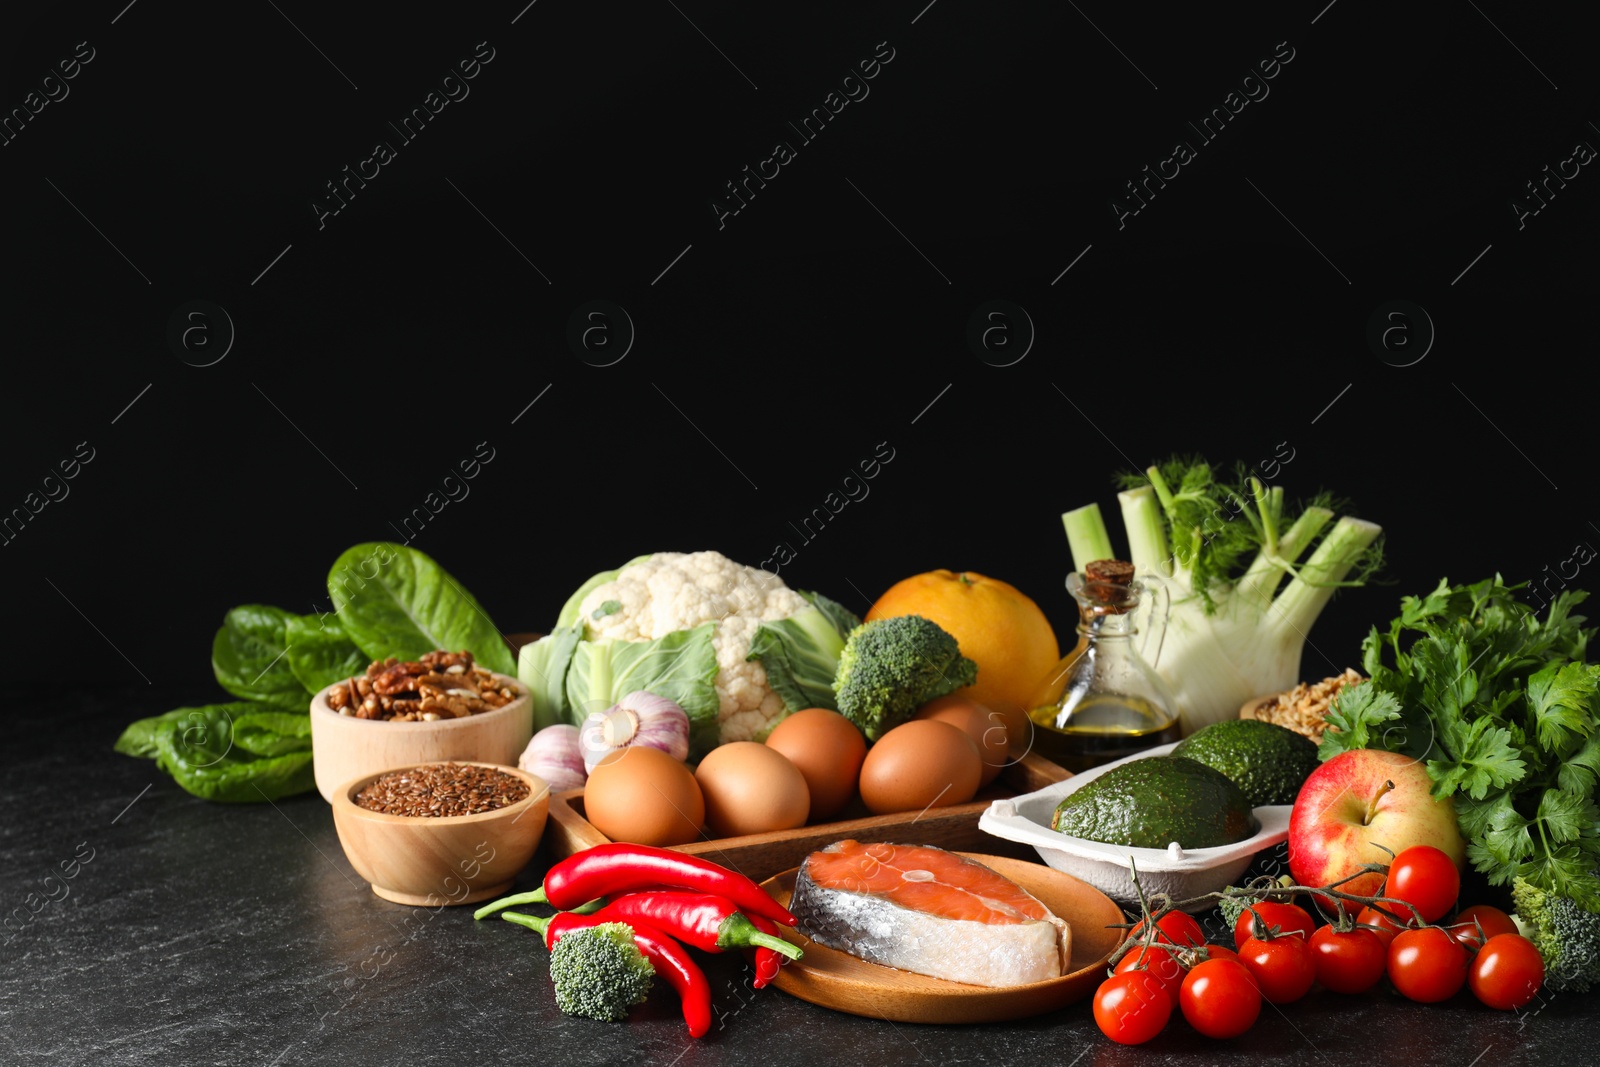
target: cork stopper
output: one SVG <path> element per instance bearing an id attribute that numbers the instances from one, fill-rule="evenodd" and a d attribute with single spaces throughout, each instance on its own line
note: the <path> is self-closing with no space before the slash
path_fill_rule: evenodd
<path id="1" fill-rule="evenodd" d="M 1091 561 L 1084 568 L 1083 592 L 1094 602 L 1094 609 L 1097 614 L 1120 614 L 1131 610 L 1138 605 L 1138 589 L 1132 585 L 1136 568 L 1129 562 L 1112 559 Z"/>

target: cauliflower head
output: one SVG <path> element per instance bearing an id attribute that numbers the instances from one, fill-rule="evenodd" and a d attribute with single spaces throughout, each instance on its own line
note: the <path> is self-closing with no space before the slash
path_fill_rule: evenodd
<path id="1" fill-rule="evenodd" d="M 594 587 L 581 601 L 579 615 L 592 637 L 631 641 L 653 640 L 710 622 L 717 624 L 713 639 L 719 670 L 714 686 L 720 699 L 718 725 L 720 741 L 760 740 L 787 713 L 784 699 L 769 686 L 767 674 L 760 660 L 749 660 L 752 639 L 761 623 L 785 619 L 809 607 L 808 601 L 772 573 L 740 564 L 713 550 L 690 553 L 658 553 L 621 569 L 612 580 Z"/>

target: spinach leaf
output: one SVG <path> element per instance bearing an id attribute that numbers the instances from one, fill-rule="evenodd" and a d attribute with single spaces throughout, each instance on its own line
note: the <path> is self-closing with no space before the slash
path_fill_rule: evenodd
<path id="1" fill-rule="evenodd" d="M 276 756 L 311 750 L 311 730 L 309 714 L 274 711 L 256 711 L 236 716 L 232 726 L 232 738 L 236 747 L 256 756 Z"/>
<path id="2" fill-rule="evenodd" d="M 226 803 L 259 802 L 310 790 L 315 784 L 310 747 L 276 756 L 258 756 L 246 750 L 235 738 L 235 722 L 263 714 L 273 715 L 275 710 L 256 703 L 243 702 L 177 709 L 155 734 L 158 765 L 189 793 L 207 799 Z"/>
<path id="3" fill-rule="evenodd" d="M 287 658 L 291 672 L 307 690 L 315 695 L 337 683 L 364 672 L 369 660 L 350 639 L 337 615 L 331 613 L 325 616 L 291 616 L 286 624 Z"/>
<path id="4" fill-rule="evenodd" d="M 339 617 L 352 641 L 371 659 L 394 657 L 411 660 L 436 649 L 471 651 L 482 667 L 512 676 L 516 669 L 503 636 L 475 599 L 440 566 L 419 550 L 388 542 L 372 542 L 354 546 L 339 557 L 329 574 L 328 587 Z"/>
<path id="5" fill-rule="evenodd" d="M 309 707 L 308 692 L 293 673 L 287 660 L 286 625 L 292 614 L 279 608 L 263 605 L 243 605 L 229 611 L 213 642 L 212 660 L 215 676 L 224 689 L 238 697 L 272 704 L 289 709 L 303 711 Z"/>
<path id="6" fill-rule="evenodd" d="M 119 753 L 140 758 L 156 759 L 158 755 L 156 735 L 171 723 L 180 719 L 192 709 L 180 708 L 160 715 L 135 721 L 126 727 L 113 748 Z"/>

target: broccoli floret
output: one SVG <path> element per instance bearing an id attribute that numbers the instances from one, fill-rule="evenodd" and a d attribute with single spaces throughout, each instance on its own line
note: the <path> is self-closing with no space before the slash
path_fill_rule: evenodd
<path id="1" fill-rule="evenodd" d="M 960 653 L 957 640 L 933 621 L 912 615 L 873 620 L 854 628 L 848 636 L 833 684 L 839 711 L 857 725 L 870 741 L 875 739 L 911 717 L 919 706 L 976 681 L 978 664 Z"/>
<path id="2" fill-rule="evenodd" d="M 1539 950 L 1545 964 L 1544 986 L 1556 991 L 1586 992 L 1592 984 L 1600 984 L 1600 915 L 1587 911 L 1570 899 L 1545 891 L 1518 877 L 1512 881 L 1512 898 L 1519 926 Z"/>
<path id="3" fill-rule="evenodd" d="M 553 982 L 557 1007 L 564 1013 L 604 1021 L 614 1021 L 624 1019 L 632 1006 L 645 1001 L 654 975 L 653 967 L 634 942 L 633 929 L 624 923 L 605 923 L 573 931 L 560 938 L 551 951 L 549 970 Z"/>
<path id="4" fill-rule="evenodd" d="M 1226 929 L 1230 935 L 1237 925 L 1239 917 L 1250 907 L 1268 899 L 1268 889 L 1293 885 L 1293 879 L 1287 875 L 1280 876 L 1273 885 L 1270 876 L 1264 875 L 1249 879 L 1246 883 L 1226 886 L 1223 892 L 1230 894 L 1217 901 L 1217 907 L 1227 924 Z M 1258 860 L 1268 859 L 1268 853 L 1262 853 Z M 1268 860 L 1275 864 L 1279 860 Z"/>
<path id="5" fill-rule="evenodd" d="M 1227 896 L 1218 901 L 1217 906 L 1227 925 L 1227 930 L 1230 934 L 1236 927 L 1240 916 L 1244 913 L 1246 909 L 1264 898 L 1254 894 L 1246 896 Z M 1236 886 L 1228 886 L 1228 890 L 1241 888 Z"/>

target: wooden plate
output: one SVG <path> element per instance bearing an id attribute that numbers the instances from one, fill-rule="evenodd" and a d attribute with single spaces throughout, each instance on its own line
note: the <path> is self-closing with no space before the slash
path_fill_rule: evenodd
<path id="1" fill-rule="evenodd" d="M 1126 931 L 1106 927 L 1127 921 L 1119 907 L 1103 893 L 1079 879 L 1040 864 L 991 855 L 960 852 L 962 856 L 988 866 L 1033 894 L 1071 927 L 1071 973 L 1057 978 L 1022 986 L 995 988 L 952 982 L 878 965 L 815 943 L 792 929 L 780 928 L 786 938 L 803 949 L 803 958 L 783 966 L 772 985 L 804 1001 L 847 1013 L 899 1022 L 950 1024 L 980 1023 L 1022 1018 L 1053 1011 L 1088 996 L 1104 978 L 1107 958 L 1126 935 Z M 787 907 L 799 867 L 769 878 L 762 887 Z"/>

